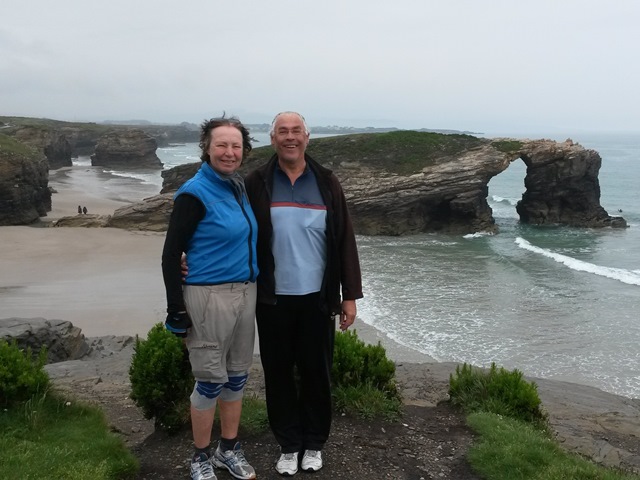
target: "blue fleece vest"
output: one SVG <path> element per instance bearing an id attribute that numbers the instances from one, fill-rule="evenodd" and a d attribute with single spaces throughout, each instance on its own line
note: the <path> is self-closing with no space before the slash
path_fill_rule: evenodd
<path id="1" fill-rule="evenodd" d="M 189 271 L 184 283 L 194 285 L 212 285 L 236 282 L 255 281 L 258 273 L 256 254 L 257 226 L 255 217 L 245 194 L 234 191 L 233 184 L 219 175 L 208 163 L 203 163 L 196 175 L 182 185 L 175 195 L 189 194 L 199 199 L 205 208 L 205 216 L 199 223 L 195 232 L 189 242 L 186 253 Z"/>

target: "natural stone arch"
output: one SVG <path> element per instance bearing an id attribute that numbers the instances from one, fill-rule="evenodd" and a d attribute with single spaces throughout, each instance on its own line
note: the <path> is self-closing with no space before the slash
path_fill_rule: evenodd
<path id="1" fill-rule="evenodd" d="M 627 227 L 626 221 L 620 217 L 611 217 L 600 204 L 600 189 L 598 175 L 602 161 L 600 155 L 594 150 L 586 149 L 569 139 L 562 143 L 545 140 L 530 141 L 524 144 L 519 154 L 527 167 L 525 182 L 525 192 L 516 206 L 521 222 L 539 225 L 558 224 L 579 227 Z"/>

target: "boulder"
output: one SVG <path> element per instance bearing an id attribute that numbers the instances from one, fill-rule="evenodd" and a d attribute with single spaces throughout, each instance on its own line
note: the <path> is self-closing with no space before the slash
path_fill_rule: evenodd
<path id="1" fill-rule="evenodd" d="M 68 321 L 58 320 L 49 320 L 42 318 L 8 318 L 0 320 L 0 338 L 8 342 L 15 340 L 20 349 L 30 348 L 33 354 L 37 355 L 43 347 L 47 347 L 47 363 L 53 363 L 78 359 L 90 353 L 90 347 L 80 329 Z"/>
<path id="2" fill-rule="evenodd" d="M 48 187 L 48 162 L 44 155 L 11 137 L 0 134 L 0 226 L 7 225 L 26 225 L 34 222 L 51 210 L 51 192 Z"/>
<path id="3" fill-rule="evenodd" d="M 109 215 L 87 214 L 82 215 L 68 216 L 62 217 L 52 223 L 51 226 L 56 227 L 107 227 L 111 216 Z"/>
<path id="4" fill-rule="evenodd" d="M 173 206 L 173 194 L 161 194 L 147 198 L 137 203 L 118 208 L 111 217 L 108 222 L 107 227 L 113 227 L 134 230 L 166 231 Z"/>
<path id="5" fill-rule="evenodd" d="M 157 169 L 162 168 L 163 164 L 156 154 L 157 146 L 156 140 L 148 134 L 141 130 L 137 129 L 125 130 L 113 131 L 102 136 L 99 140 L 95 148 L 95 152 L 91 157 L 92 166 L 105 166 L 123 168 L 152 168 Z"/>

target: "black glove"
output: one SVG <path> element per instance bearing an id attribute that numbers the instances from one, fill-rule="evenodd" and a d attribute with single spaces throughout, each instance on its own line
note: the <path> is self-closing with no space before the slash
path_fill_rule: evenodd
<path id="1" fill-rule="evenodd" d="M 179 337 L 187 337 L 187 329 L 191 327 L 192 323 L 189 314 L 185 311 L 181 312 L 173 313 L 168 314 L 165 321 L 165 328 L 175 335 Z"/>

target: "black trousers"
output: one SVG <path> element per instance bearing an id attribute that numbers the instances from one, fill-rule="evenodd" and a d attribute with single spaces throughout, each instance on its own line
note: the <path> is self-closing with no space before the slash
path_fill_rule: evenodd
<path id="1" fill-rule="evenodd" d="M 271 429 L 283 453 L 299 452 L 305 449 L 321 450 L 326 442 L 330 432 L 332 413 L 330 380 L 335 333 L 335 319 L 319 307 L 318 293 L 302 296 L 279 296 L 277 305 L 257 304 L 256 314 L 259 337 L 260 354 L 265 377 L 267 411 Z"/>

